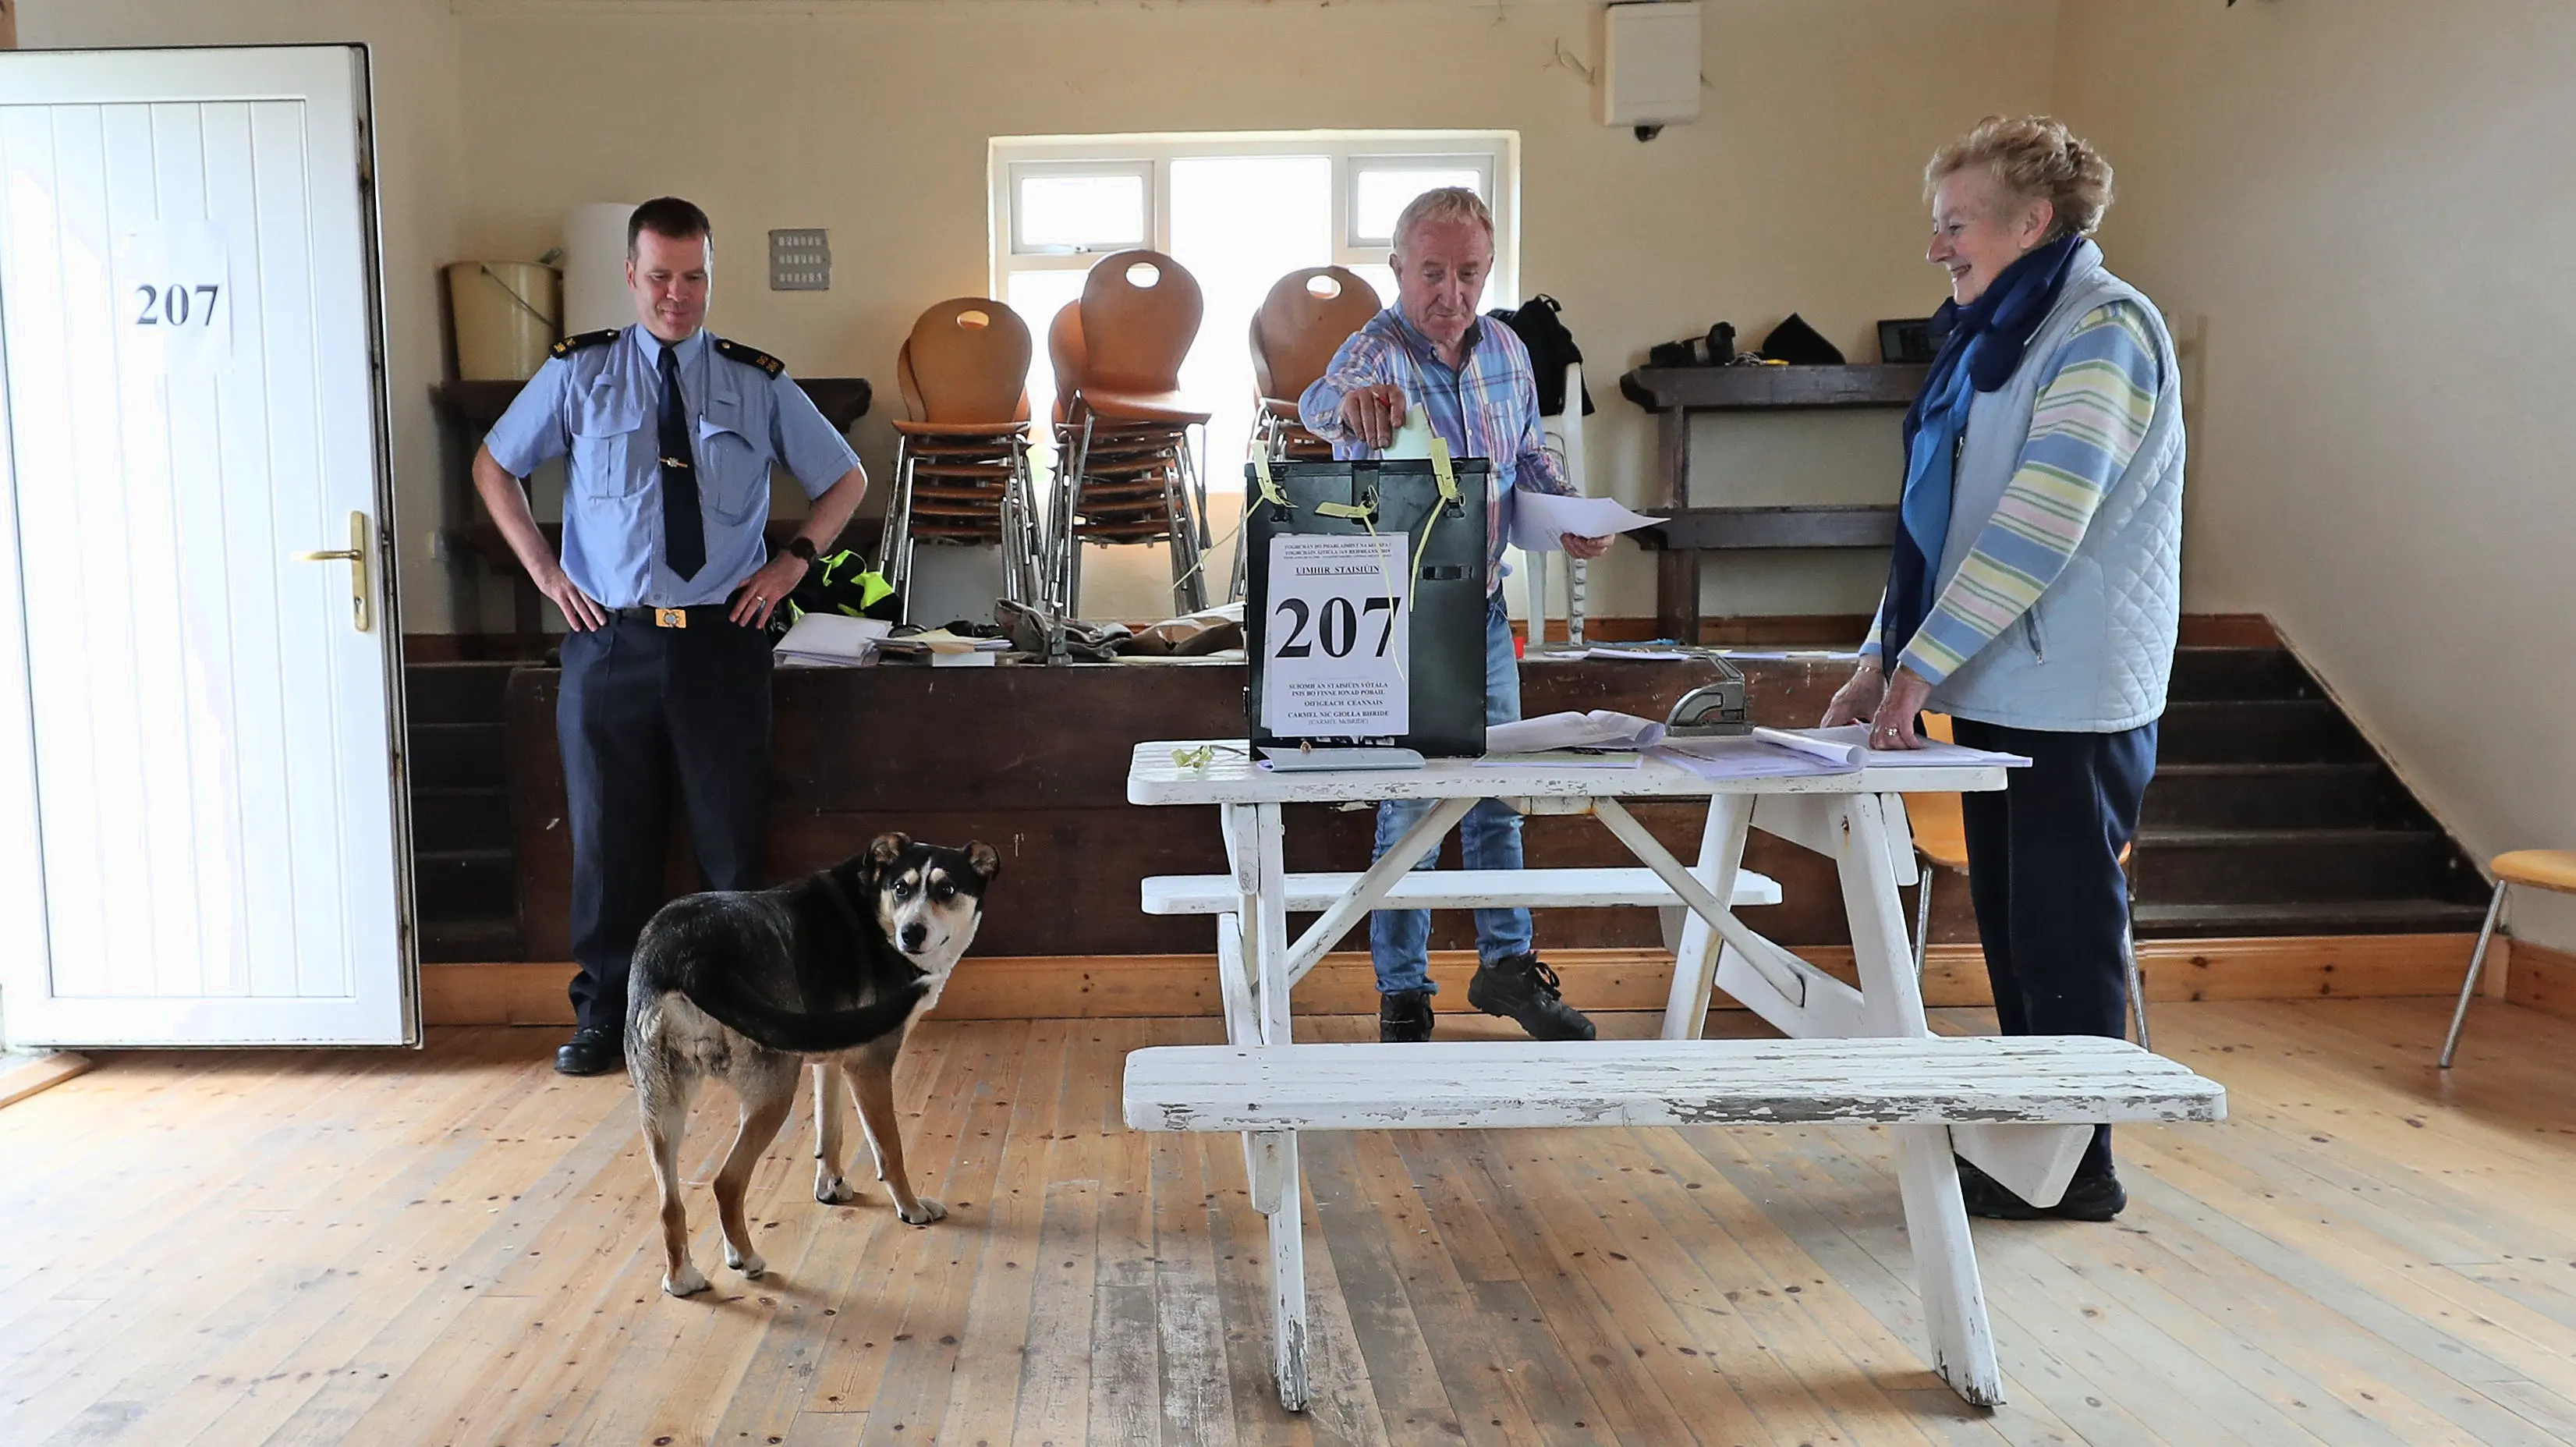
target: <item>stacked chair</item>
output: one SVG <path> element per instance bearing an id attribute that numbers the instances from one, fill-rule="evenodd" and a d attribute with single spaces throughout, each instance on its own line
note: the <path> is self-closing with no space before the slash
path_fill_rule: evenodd
<path id="1" fill-rule="evenodd" d="M 1058 311 L 1048 333 L 1058 392 L 1054 409 L 1057 461 L 1042 568 L 1043 606 L 1060 618 L 1079 617 L 1080 543 L 1166 543 L 1170 551 L 1176 612 L 1205 608 L 1206 486 L 1197 463 L 1189 429 L 1206 425 L 1210 414 L 1190 407 L 1178 391 L 1179 370 L 1197 335 L 1205 303 L 1198 282 L 1173 259 L 1148 249 L 1108 254 L 1090 269 L 1081 298 Z"/>
<path id="2" fill-rule="evenodd" d="M 922 540 L 953 545 L 999 545 L 1003 564 L 1003 597 L 1028 605 L 1040 596 L 1042 540 L 1033 499 L 1026 379 L 1034 345 L 1026 323 L 999 300 L 954 297 L 923 312 L 898 353 L 897 379 L 910 420 L 894 420 L 898 442 L 891 496 L 877 569 L 898 591 L 909 619 L 914 548 Z"/>
<path id="3" fill-rule="evenodd" d="M 1291 271 L 1274 284 L 1250 323 L 1250 353 L 1260 400 L 1252 444 L 1273 460 L 1316 460 L 1330 457 L 1330 444 L 1302 426 L 1298 399 L 1325 371 L 1343 343 L 1381 310 L 1376 292 L 1363 278 L 1337 265 Z"/>

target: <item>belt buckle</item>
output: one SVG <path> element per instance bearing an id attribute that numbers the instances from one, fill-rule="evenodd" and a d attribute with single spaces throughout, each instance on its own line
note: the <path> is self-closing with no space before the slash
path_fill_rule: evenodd
<path id="1" fill-rule="evenodd" d="M 654 621 L 657 627 L 685 629 L 688 623 L 685 609 L 678 607 L 655 607 L 654 612 Z"/>

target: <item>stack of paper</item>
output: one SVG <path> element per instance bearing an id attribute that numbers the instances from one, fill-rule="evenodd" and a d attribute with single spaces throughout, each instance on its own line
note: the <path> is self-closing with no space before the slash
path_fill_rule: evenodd
<path id="1" fill-rule="evenodd" d="M 1931 741 L 1916 750 L 1875 750 L 1867 747 L 1868 725 L 1858 724 L 1829 729 L 1789 730 L 1756 727 L 1746 736 L 1670 741 L 1653 750 L 1653 757 L 1711 780 L 1819 776 L 1858 772 L 1865 768 L 2027 766 L 2029 758 Z"/>
<path id="2" fill-rule="evenodd" d="M 893 625 L 882 620 L 811 612 L 804 613 L 775 646 L 776 662 L 783 667 L 863 667 L 874 663 L 879 641 L 887 635 Z"/>
<path id="3" fill-rule="evenodd" d="M 888 658 L 914 662 L 925 662 L 933 666 L 992 666 L 1009 647 L 1008 640 L 1000 637 L 984 638 L 962 636 L 941 628 L 898 637 L 887 637 L 878 644 L 879 652 Z"/>

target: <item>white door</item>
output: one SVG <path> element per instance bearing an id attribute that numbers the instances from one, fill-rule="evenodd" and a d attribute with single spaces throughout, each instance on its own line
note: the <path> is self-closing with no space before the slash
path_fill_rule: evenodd
<path id="1" fill-rule="evenodd" d="M 390 1044 L 417 1039 L 390 552 L 364 51 L 329 47 L 0 54 L 0 718 L 0 1029 L 14 1045 Z"/>

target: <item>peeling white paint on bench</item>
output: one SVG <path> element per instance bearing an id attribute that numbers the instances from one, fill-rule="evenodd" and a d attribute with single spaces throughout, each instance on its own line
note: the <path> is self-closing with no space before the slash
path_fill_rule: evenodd
<path id="1" fill-rule="evenodd" d="M 1635 906 L 1678 906 L 1682 901 L 1672 888 L 1647 868 L 1569 868 L 1508 871 L 1430 870 L 1408 872 L 1380 903 L 1387 908 L 1451 910 L 1509 906 L 1540 908 Z M 1240 888 L 1230 875 L 1149 876 L 1142 883 L 1142 912 L 1158 916 L 1224 914 L 1240 909 Z M 1353 890 L 1359 873 L 1287 873 L 1287 911 L 1320 912 Z M 1759 873 L 1740 871 L 1731 902 L 1736 907 L 1778 904 L 1783 899 L 1778 883 Z"/>
<path id="2" fill-rule="evenodd" d="M 1469 1042 L 1423 1046 L 1364 1044 L 1155 1047 L 1130 1053 L 1125 1074 L 1125 1121 L 1143 1130 L 1464 1129 L 1741 1124 L 1908 1124 L 2216 1121 L 2224 1118 L 2224 1087 L 2179 1064 L 2117 1039 L 2072 1037 L 1632 1041 L 1571 1043 Z"/>
<path id="3" fill-rule="evenodd" d="M 1705 799 L 1714 794 L 1779 795 L 1983 791 L 2003 787 L 2005 772 L 2000 766 L 1870 769 L 1854 774 L 1710 782 L 1668 763 L 1649 758 L 1634 769 L 1564 768 L 1495 765 L 1472 759 L 1435 759 L 1421 769 L 1371 771 L 1364 775 L 1260 770 L 1246 754 L 1245 742 L 1238 740 L 1152 741 L 1136 744 L 1128 777 L 1127 800 L 1138 805 L 1340 803 L 1353 800 L 1355 776 L 1366 799 L 1484 798 L 1583 799 L 1600 797 Z M 1217 750 L 1203 767 L 1179 763 L 1174 755 L 1206 748 Z"/>

